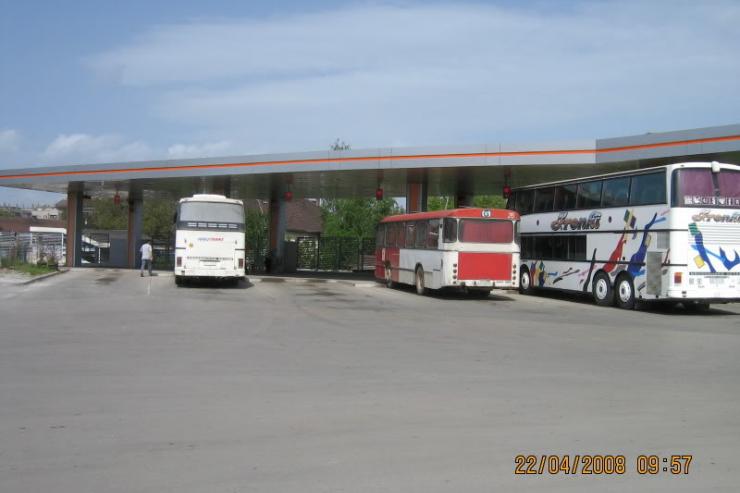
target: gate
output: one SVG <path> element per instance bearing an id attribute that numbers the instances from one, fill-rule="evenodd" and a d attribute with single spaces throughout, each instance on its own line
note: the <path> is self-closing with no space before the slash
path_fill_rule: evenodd
<path id="1" fill-rule="evenodd" d="M 374 269 L 374 256 L 375 242 L 374 238 L 330 237 L 297 237 L 298 249 L 297 268 L 301 270 L 318 271 L 358 271 Z"/>

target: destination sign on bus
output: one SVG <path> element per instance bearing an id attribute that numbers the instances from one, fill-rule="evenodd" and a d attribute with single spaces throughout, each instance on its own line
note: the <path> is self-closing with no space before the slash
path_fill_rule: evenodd
<path id="1" fill-rule="evenodd" d="M 740 207 L 740 197 L 714 196 L 690 195 L 684 195 L 684 205 L 689 206 L 720 206 L 727 207 L 725 206 Z"/>

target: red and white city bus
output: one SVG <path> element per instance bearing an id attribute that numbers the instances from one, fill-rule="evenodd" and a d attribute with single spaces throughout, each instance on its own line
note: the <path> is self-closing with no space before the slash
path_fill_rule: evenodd
<path id="1" fill-rule="evenodd" d="M 520 251 L 518 240 L 518 227 L 519 215 L 515 211 L 496 209 L 465 208 L 390 216 L 383 219 L 377 228 L 375 277 L 384 280 L 389 287 L 399 283 L 415 285 L 417 293 L 424 294 L 427 290 L 454 287 L 485 296 L 494 288 L 514 288 L 518 286 L 517 280 Z"/>

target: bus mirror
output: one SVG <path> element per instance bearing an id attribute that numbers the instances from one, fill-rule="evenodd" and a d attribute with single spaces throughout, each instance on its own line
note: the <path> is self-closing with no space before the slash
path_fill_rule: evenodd
<path id="1" fill-rule="evenodd" d="M 175 212 L 173 216 L 173 223 L 177 223 L 177 212 Z"/>

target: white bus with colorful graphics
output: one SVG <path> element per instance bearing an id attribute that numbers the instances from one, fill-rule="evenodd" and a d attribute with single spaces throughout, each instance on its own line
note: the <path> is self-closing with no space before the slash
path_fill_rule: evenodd
<path id="1" fill-rule="evenodd" d="M 509 198 L 509 208 L 520 212 L 522 250 L 520 272 L 520 292 L 531 293 L 536 287 L 584 292 L 592 295 L 597 304 L 632 309 L 638 300 L 682 302 L 689 309 L 706 309 L 710 303 L 740 301 L 740 166 L 713 162 L 709 163 L 683 163 L 524 187 L 513 190 Z"/>
<path id="2" fill-rule="evenodd" d="M 218 195 L 199 194 L 188 198 L 180 199 L 175 217 L 176 225 L 175 262 L 174 272 L 176 282 L 179 286 L 184 280 L 195 278 L 215 278 L 231 280 L 234 284 L 245 277 L 245 220 L 243 202 Z"/>
<path id="3" fill-rule="evenodd" d="M 519 263 L 519 247 L 516 234 L 519 215 L 509 210 L 499 209 L 466 208 L 397 215 L 384 218 L 377 228 L 375 276 L 391 287 L 397 283 L 415 285 L 417 293 L 423 294 L 429 290 L 450 287 L 461 288 L 471 294 L 487 296 L 493 288 L 517 288 L 517 267 Z"/>

